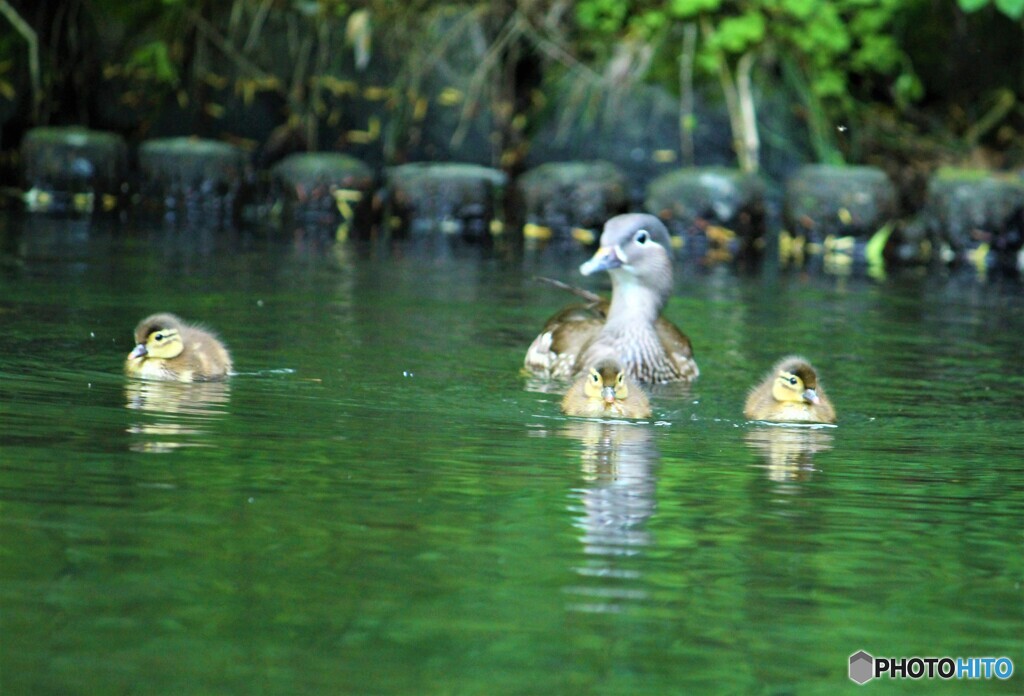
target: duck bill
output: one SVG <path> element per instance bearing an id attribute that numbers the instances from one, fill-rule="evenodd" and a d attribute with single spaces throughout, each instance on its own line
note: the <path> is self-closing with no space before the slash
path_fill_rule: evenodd
<path id="1" fill-rule="evenodd" d="M 605 271 L 621 267 L 625 263 L 625 258 L 618 246 L 613 247 L 600 247 L 591 258 L 580 266 L 580 273 L 586 276 L 593 274 L 600 271 Z"/>
<path id="2" fill-rule="evenodd" d="M 616 399 L 615 389 L 612 385 L 608 387 L 603 387 L 601 391 L 602 399 L 606 404 L 610 404 L 614 403 Z"/>
<path id="3" fill-rule="evenodd" d="M 816 405 L 820 404 L 820 399 L 815 390 L 813 389 L 807 389 L 803 392 L 802 397 L 805 401 L 810 403 Z"/>
<path id="4" fill-rule="evenodd" d="M 137 359 L 146 356 L 148 352 L 144 344 L 138 344 L 131 352 L 128 357 L 130 359 Z"/>

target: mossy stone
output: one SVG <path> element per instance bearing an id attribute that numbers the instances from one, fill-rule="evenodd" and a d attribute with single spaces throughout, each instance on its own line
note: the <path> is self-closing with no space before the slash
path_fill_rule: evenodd
<path id="1" fill-rule="evenodd" d="M 620 168 L 605 160 L 544 163 L 526 172 L 516 181 L 516 190 L 522 203 L 524 231 L 541 231 L 543 237 L 561 239 L 580 238 L 580 234 L 585 232 L 584 241 L 594 241 L 607 218 L 626 211 L 628 207 L 628 181 Z"/>
<path id="2" fill-rule="evenodd" d="M 1016 266 L 1018 253 L 1024 243 L 1024 181 L 1020 176 L 969 169 L 943 168 L 935 172 L 928 182 L 925 202 L 918 219 L 933 243 L 937 244 L 951 260 L 992 255 L 985 263 L 994 266 Z"/>
<path id="3" fill-rule="evenodd" d="M 337 234 L 339 238 L 348 235 L 350 230 L 356 233 L 367 232 L 372 222 L 375 179 L 373 170 L 360 159 L 340 153 L 329 152 L 325 153 L 296 153 L 278 162 L 271 170 L 272 197 L 282 203 L 286 216 L 295 221 L 339 225 Z"/>
<path id="4" fill-rule="evenodd" d="M 785 196 L 785 224 L 791 234 L 805 237 L 816 242 L 831 237 L 851 236 L 858 239 L 868 239 L 896 214 L 897 190 L 883 170 L 867 166 L 808 165 L 800 168 L 787 182 Z"/>
<path id="5" fill-rule="evenodd" d="M 30 130 L 24 137 L 21 146 L 25 182 L 28 188 L 51 191 L 106 193 L 119 193 L 127 179 L 127 147 L 123 138 L 117 134 L 78 127 L 40 127 Z"/>
<path id="6" fill-rule="evenodd" d="M 138 156 L 140 172 L 145 181 L 168 182 L 172 181 L 196 183 L 210 182 L 215 185 L 238 186 L 245 173 L 247 158 L 241 149 L 228 143 L 214 140 L 184 137 L 147 140 L 140 145 Z"/>
<path id="7" fill-rule="evenodd" d="M 435 231 L 472 238 L 482 238 L 500 230 L 503 221 L 501 199 L 508 178 L 500 170 L 469 163 L 411 163 L 388 168 L 386 189 L 390 227 L 397 231 L 407 231 L 414 234 Z"/>
<path id="8" fill-rule="evenodd" d="M 727 260 L 757 252 L 765 229 L 764 212 L 765 189 L 763 180 L 757 175 L 726 167 L 692 167 L 675 170 L 658 177 L 649 184 L 643 208 L 664 220 L 672 233 L 682 243 L 685 254 L 713 260 Z"/>

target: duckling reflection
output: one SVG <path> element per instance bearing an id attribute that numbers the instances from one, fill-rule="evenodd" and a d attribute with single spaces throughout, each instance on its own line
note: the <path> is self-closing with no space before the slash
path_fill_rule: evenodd
<path id="1" fill-rule="evenodd" d="M 624 563 L 623 559 L 641 554 L 653 542 L 645 524 L 655 512 L 656 479 L 653 471 L 660 457 L 653 443 L 649 426 L 602 421 L 579 421 L 566 424 L 565 433 L 579 440 L 582 486 L 573 494 L 579 503 L 571 509 L 576 513 L 575 524 L 582 532 L 580 538 L 587 560 L 574 569 L 587 580 L 565 590 L 575 599 L 570 608 L 577 611 L 596 612 L 613 612 L 621 610 L 624 602 L 645 598 L 645 591 L 638 586 L 639 572 Z"/>
<path id="2" fill-rule="evenodd" d="M 814 470 L 814 454 L 831 451 L 833 444 L 832 426 L 762 426 L 750 430 L 744 435 L 747 446 L 763 457 L 769 480 L 780 482 L 802 481 L 808 479 Z"/>
<path id="3" fill-rule="evenodd" d="M 226 382 L 209 382 L 183 383 L 167 381 L 132 381 L 126 384 L 126 408 L 138 412 L 138 420 L 128 427 L 127 431 L 135 437 L 129 447 L 134 451 L 163 453 L 189 446 L 210 446 L 209 427 L 213 421 L 224 416 L 230 396 L 230 385 Z"/>

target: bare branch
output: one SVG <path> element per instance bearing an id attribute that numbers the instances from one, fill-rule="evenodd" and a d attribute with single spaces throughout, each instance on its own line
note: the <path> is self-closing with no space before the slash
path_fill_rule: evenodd
<path id="1" fill-rule="evenodd" d="M 272 77 L 235 49 L 233 45 L 204 18 L 193 10 L 188 10 L 189 16 L 199 32 L 205 37 L 230 60 L 238 66 L 243 72 L 255 77 L 265 79 Z"/>
<path id="2" fill-rule="evenodd" d="M 32 90 L 32 107 L 31 111 L 33 122 L 38 122 L 42 100 L 41 75 L 38 38 L 37 34 L 32 28 L 6 0 L 0 0 L 0 11 L 28 44 L 30 81 Z"/>

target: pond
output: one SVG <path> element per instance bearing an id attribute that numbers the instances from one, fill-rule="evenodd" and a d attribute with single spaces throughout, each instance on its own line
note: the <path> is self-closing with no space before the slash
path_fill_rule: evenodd
<path id="1" fill-rule="evenodd" d="M 559 411 L 559 393 L 534 390 L 519 373 L 525 349 L 547 317 L 573 298 L 532 279 L 542 274 L 607 292 L 607 278 L 583 278 L 575 271 L 587 252 L 531 254 L 434 243 L 335 243 L 292 232 L 220 231 L 0 217 L 0 414 L 0 692 L 7 694 L 621 694 L 702 693 L 829 694 L 849 688 L 848 657 L 860 649 L 877 656 L 1007 656 L 1024 670 L 1024 529 L 1023 402 L 1024 293 L 1017 281 L 910 271 L 879 280 L 679 265 L 667 315 L 691 336 L 703 375 L 690 387 L 653 389 L 651 422 L 617 423 L 565 418 Z M 232 350 L 237 374 L 226 384 L 131 383 L 121 372 L 137 320 L 154 311 L 171 311 L 216 329 Z M 745 422 L 740 412 L 746 392 L 780 356 L 796 351 L 814 361 L 840 415 L 837 428 L 772 427 Z M 887 684 L 911 693 L 966 693 L 962 681 Z M 987 690 L 1020 694 L 1021 675 L 985 682 Z"/>

